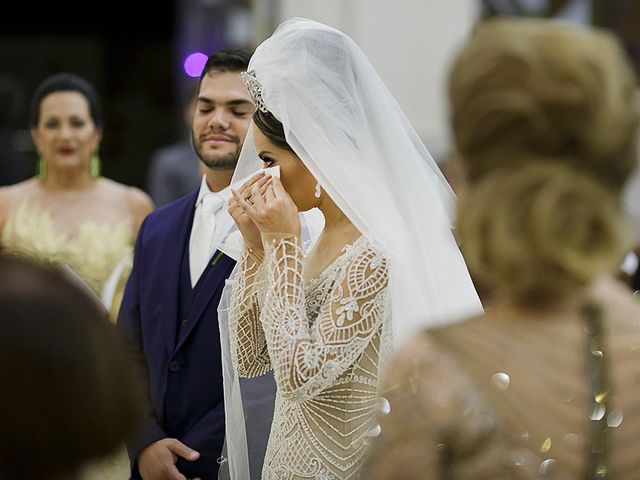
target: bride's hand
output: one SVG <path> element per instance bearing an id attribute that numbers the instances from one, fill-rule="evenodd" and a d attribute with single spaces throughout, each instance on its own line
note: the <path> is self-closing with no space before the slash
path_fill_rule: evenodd
<path id="1" fill-rule="evenodd" d="M 249 204 L 247 200 L 252 194 L 252 190 L 257 191 L 260 196 L 264 195 L 267 189 L 271 184 L 271 177 L 266 176 L 263 172 L 259 172 L 241 186 L 237 192 L 232 189 L 232 197 L 229 201 L 228 206 L 228 210 L 241 233 L 247 246 L 254 249 L 262 250 L 261 232 L 256 225 L 247 211 Z"/>
<path id="2" fill-rule="evenodd" d="M 253 192 L 250 198 L 251 203 L 244 199 L 244 204 L 247 213 L 262 234 L 272 234 L 300 236 L 301 226 L 297 208 L 295 204 L 284 188 L 279 178 L 274 177 L 264 194 L 256 194 L 257 190 L 252 186 Z"/>

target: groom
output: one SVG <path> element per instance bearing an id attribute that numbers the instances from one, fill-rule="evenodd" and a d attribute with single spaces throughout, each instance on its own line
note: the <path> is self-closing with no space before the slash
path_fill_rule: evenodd
<path id="1" fill-rule="evenodd" d="M 239 73 L 248 68 L 250 52 L 236 49 L 223 49 L 209 57 L 201 76 L 192 129 L 193 145 L 206 170 L 199 190 L 155 211 L 146 218 L 138 234 L 132 271 L 123 299 L 117 326 L 139 372 L 146 417 L 141 433 L 128 447 L 133 479 L 156 480 L 217 479 L 225 434 L 225 420 L 221 358 L 217 308 L 226 279 L 236 262 L 215 246 L 220 244 L 226 209 L 223 195 L 215 194 L 229 185 L 254 109 Z"/>

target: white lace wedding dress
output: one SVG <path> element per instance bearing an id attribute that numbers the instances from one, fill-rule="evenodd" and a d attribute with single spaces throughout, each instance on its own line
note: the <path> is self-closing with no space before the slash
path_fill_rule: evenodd
<path id="1" fill-rule="evenodd" d="M 379 364 L 391 345 L 391 333 L 387 262 L 362 235 L 342 250 L 341 255 L 326 268 L 318 278 L 304 282 L 305 253 L 295 238 L 274 239 L 267 247 L 264 257 L 251 251 L 246 251 L 232 281 L 235 287 L 231 299 L 230 321 L 232 357 L 239 376 L 259 376 L 273 368 L 278 389 L 272 426 L 262 476 L 263 480 L 323 479 L 356 479 L 367 441 L 367 435 L 374 426 Z"/>

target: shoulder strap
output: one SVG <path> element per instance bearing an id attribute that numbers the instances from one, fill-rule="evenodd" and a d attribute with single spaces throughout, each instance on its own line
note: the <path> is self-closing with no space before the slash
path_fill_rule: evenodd
<path id="1" fill-rule="evenodd" d="M 602 311 L 600 307 L 592 303 L 588 303 L 583 309 L 582 314 L 586 335 L 585 347 L 587 372 L 590 384 L 590 391 L 589 412 L 590 424 L 588 442 L 588 462 L 587 479 L 592 480 L 599 480 L 608 478 L 607 471 L 607 457 L 608 441 L 607 414 L 609 410 L 609 400 L 612 396 L 607 376 L 607 356 L 602 318 Z"/>

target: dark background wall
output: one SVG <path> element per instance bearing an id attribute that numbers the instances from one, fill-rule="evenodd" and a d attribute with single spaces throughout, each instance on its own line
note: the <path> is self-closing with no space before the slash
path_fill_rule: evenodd
<path id="1" fill-rule="evenodd" d="M 635 63 L 637 71 L 640 75 L 640 0 L 479 0 L 482 5 L 482 17 L 503 16 L 507 15 L 551 18 L 574 21 L 580 23 L 589 24 L 608 29 L 616 33 L 621 40 L 624 46 Z"/>
<path id="2" fill-rule="evenodd" d="M 106 0 L 6 0 L 0 4 L 0 184 L 11 183 L 34 173 L 36 157 L 27 128 L 28 100 L 36 85 L 49 75 L 63 71 L 74 72 L 86 78 L 95 85 L 102 99 L 105 121 L 105 128 L 101 151 L 104 175 L 125 183 L 144 187 L 149 159 L 154 150 L 178 140 L 185 135 L 182 107 L 186 91 L 194 81 L 186 77 L 182 69 L 182 61 L 189 52 L 200 51 L 207 54 L 226 46 L 248 47 L 253 40 L 250 16 L 251 0 Z M 562 14 L 574 3 L 585 4 L 584 22 L 603 26 L 617 32 L 640 66 L 640 0 L 476 0 L 482 3 L 484 16 L 503 15 L 528 15 L 553 17 Z M 9 144 L 15 147 L 19 172 L 4 176 L 2 169 L 9 164 L 7 149 Z M 275 9 L 275 0 L 253 0 L 265 8 Z"/>
<path id="3" fill-rule="evenodd" d="M 640 76 L 640 0 L 594 0 L 593 24 L 610 29 L 616 32 L 623 41 L 629 53 L 635 62 L 637 72 Z"/>
<path id="4" fill-rule="evenodd" d="M 77 73 L 91 82 L 101 95 L 105 119 L 105 128 L 100 152 L 104 175 L 129 184 L 143 187 L 149 157 L 154 149 L 177 140 L 184 132 L 180 113 L 179 76 L 174 45 L 174 37 L 178 2 L 168 0 L 148 1 L 141 0 L 119 1 L 24 1 L 9 0 L 0 7 L 0 85 L 12 92 L 11 98 L 0 107 L 10 111 L 11 122 L 16 131 L 12 138 L 26 176 L 34 173 L 36 156 L 28 134 L 27 115 L 29 98 L 35 87 L 47 76 L 63 71 Z"/>

